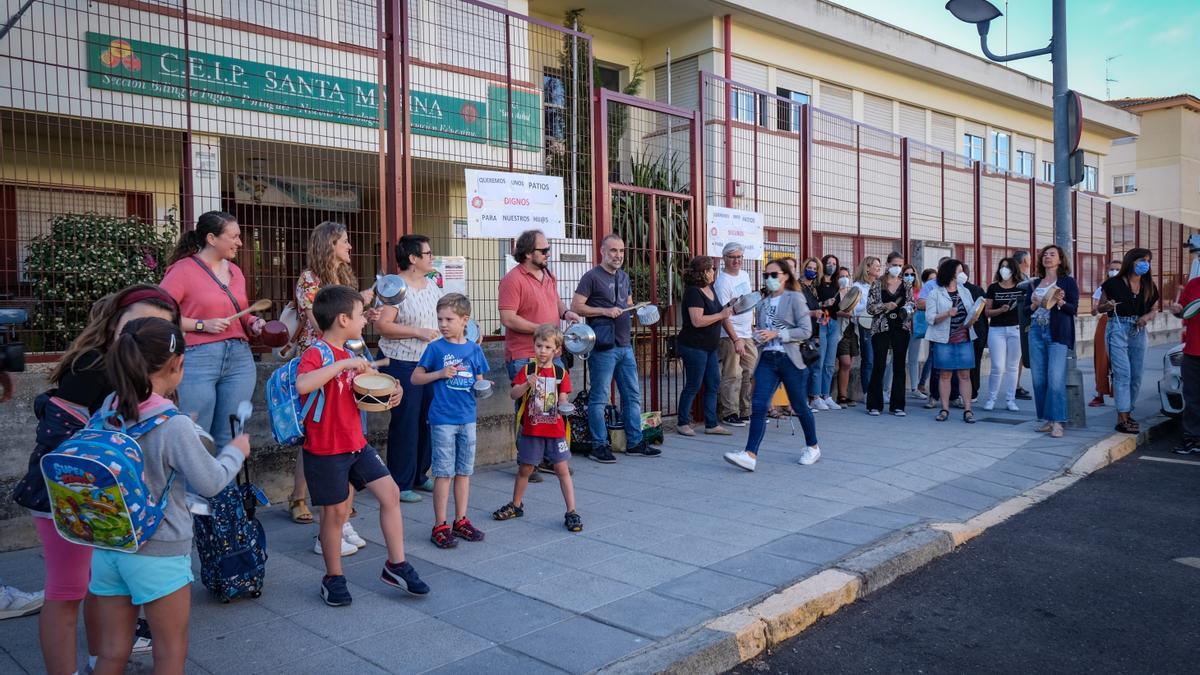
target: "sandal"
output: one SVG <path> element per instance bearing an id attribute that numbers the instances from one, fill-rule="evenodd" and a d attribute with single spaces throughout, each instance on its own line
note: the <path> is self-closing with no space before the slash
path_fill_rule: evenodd
<path id="1" fill-rule="evenodd" d="M 495 520 L 502 521 L 524 516 L 523 506 L 518 506 L 510 502 L 499 509 L 493 512 L 492 516 Z"/>
<path id="2" fill-rule="evenodd" d="M 1064 434 L 1063 427 L 1061 423 L 1053 423 L 1052 428 L 1049 435 L 1053 438 L 1062 438 Z"/>
<path id="3" fill-rule="evenodd" d="M 963 413 L 963 421 L 966 423 L 974 424 L 976 421 L 974 414 L 971 410 L 965 410 Z"/>
<path id="4" fill-rule="evenodd" d="M 564 525 L 569 532 L 579 532 L 583 530 L 582 518 L 574 511 L 569 511 L 564 516 Z"/>
<path id="5" fill-rule="evenodd" d="M 1042 433 L 1047 433 L 1051 431 L 1054 423 L 1047 421 L 1040 427 L 1035 431 Z"/>
<path id="6" fill-rule="evenodd" d="M 942 409 L 935 418 L 935 421 L 942 422 L 946 421 L 949 416 L 949 411 L 946 409 Z"/>
<path id="7" fill-rule="evenodd" d="M 1139 426 L 1137 424 L 1127 420 L 1123 422 L 1118 422 L 1115 426 L 1115 431 L 1130 434 L 1138 434 L 1140 430 Z"/>
<path id="8" fill-rule="evenodd" d="M 303 524 L 312 524 L 314 519 L 312 514 L 307 505 L 306 499 L 297 499 L 289 501 L 289 506 L 291 517 L 294 523 Z"/>

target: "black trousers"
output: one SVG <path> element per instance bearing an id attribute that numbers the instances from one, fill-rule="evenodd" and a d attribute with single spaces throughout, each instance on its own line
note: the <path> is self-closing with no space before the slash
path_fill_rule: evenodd
<path id="1" fill-rule="evenodd" d="M 1184 409 L 1182 415 L 1182 425 L 1185 438 L 1200 441 L 1200 356 L 1195 356 L 1184 354 L 1181 370 L 1181 377 L 1183 384 Z"/>
<path id="2" fill-rule="evenodd" d="M 904 410 L 906 390 L 905 383 L 906 373 L 905 366 L 910 336 L 909 330 L 895 329 L 874 334 L 871 339 L 873 355 L 872 373 L 868 389 L 867 406 L 869 410 L 883 410 L 883 376 L 886 366 L 888 349 L 892 351 L 892 382 L 889 406 L 891 411 Z"/>
<path id="3" fill-rule="evenodd" d="M 972 399 L 977 398 L 980 390 L 980 369 L 982 356 L 987 344 L 987 330 L 978 331 L 978 338 L 973 342 L 974 354 L 974 366 L 971 370 Z"/>

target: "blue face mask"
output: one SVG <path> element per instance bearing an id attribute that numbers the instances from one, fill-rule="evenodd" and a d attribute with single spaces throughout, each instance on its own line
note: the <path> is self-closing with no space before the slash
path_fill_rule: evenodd
<path id="1" fill-rule="evenodd" d="M 903 276 L 903 281 L 910 284 L 914 282 L 915 280 L 915 276 L 910 274 Z"/>
<path id="2" fill-rule="evenodd" d="M 804 277 L 808 280 L 812 280 L 816 278 L 818 274 L 816 270 L 806 269 L 804 271 Z"/>
<path id="3" fill-rule="evenodd" d="M 1138 275 L 1144 275 L 1148 273 L 1151 269 L 1151 265 L 1148 261 L 1140 260 L 1135 263 L 1134 268 L 1134 272 Z"/>

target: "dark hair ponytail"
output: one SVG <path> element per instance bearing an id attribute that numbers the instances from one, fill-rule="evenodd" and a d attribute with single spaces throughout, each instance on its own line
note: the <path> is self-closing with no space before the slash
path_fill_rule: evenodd
<path id="1" fill-rule="evenodd" d="M 197 253 L 206 245 L 208 235 L 221 236 L 228 224 L 237 221 L 235 217 L 227 212 L 219 211 L 210 211 L 199 216 L 194 229 L 185 231 L 181 235 L 178 243 L 168 263 L 172 264 Z"/>
<path id="2" fill-rule="evenodd" d="M 138 405 L 152 395 L 150 376 L 161 370 L 174 356 L 182 354 L 185 348 L 184 336 L 179 327 L 169 321 L 154 317 L 131 320 L 116 338 L 105 359 L 107 375 L 116 392 L 116 411 L 127 423 L 138 420 Z"/>

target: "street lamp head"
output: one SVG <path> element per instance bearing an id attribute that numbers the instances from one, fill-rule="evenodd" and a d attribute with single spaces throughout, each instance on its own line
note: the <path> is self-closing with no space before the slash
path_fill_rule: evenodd
<path id="1" fill-rule="evenodd" d="M 979 25 L 981 34 L 986 30 L 986 26 L 990 21 L 1000 17 L 1002 13 L 996 7 L 986 0 L 950 0 L 944 7 L 957 18 L 964 22 Z"/>

